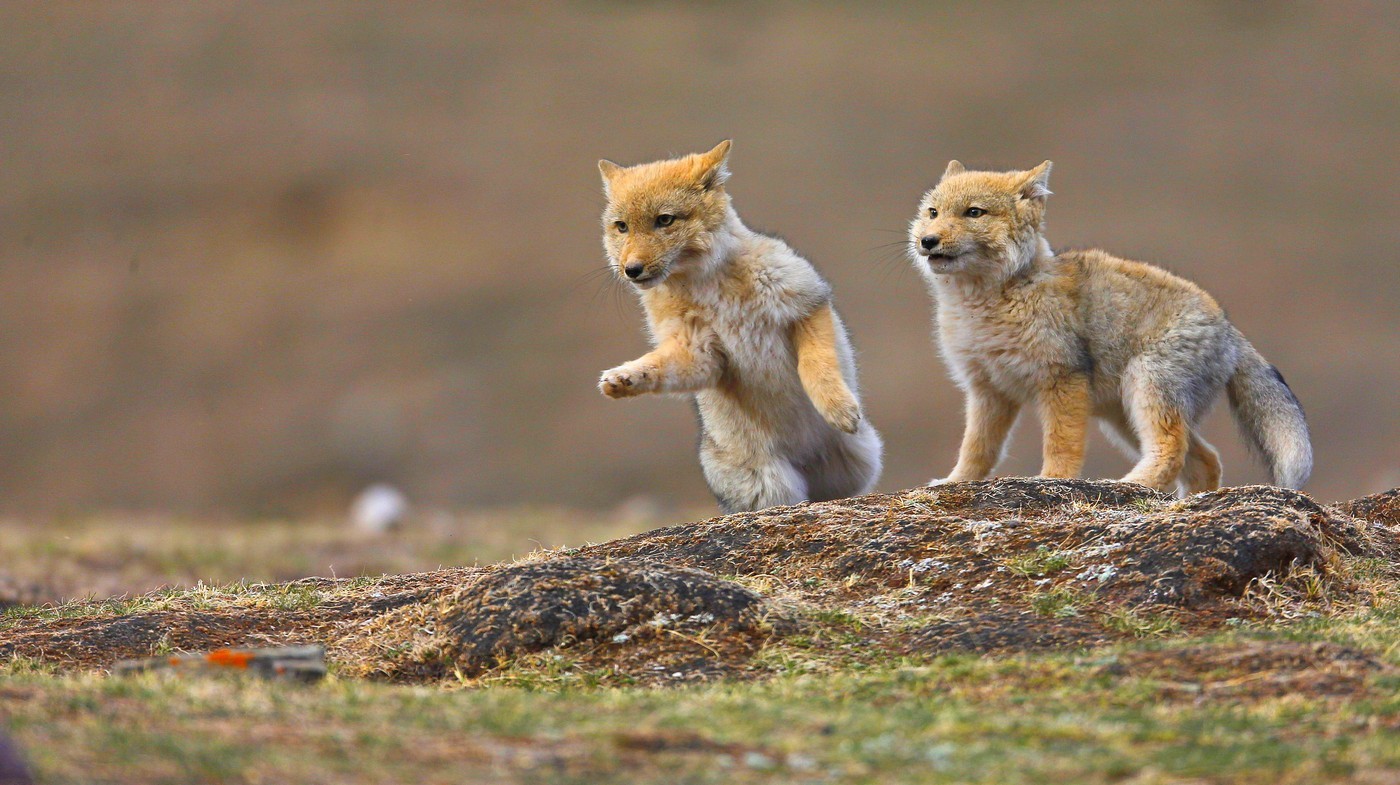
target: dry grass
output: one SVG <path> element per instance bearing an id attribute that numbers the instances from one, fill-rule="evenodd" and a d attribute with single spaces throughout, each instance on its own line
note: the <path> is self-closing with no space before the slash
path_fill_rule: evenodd
<path id="1" fill-rule="evenodd" d="M 161 589 L 242 583 L 273 583 L 311 577 L 353 577 L 416 572 L 513 560 L 539 550 L 604 541 L 685 519 L 641 516 L 627 517 L 549 508 L 522 508 L 454 515 L 444 513 L 420 515 L 400 530 L 381 535 L 361 533 L 339 519 L 228 521 L 170 518 L 96 516 L 42 524 L 5 520 L 0 551 L 0 604 L 36 605 L 80 599 L 138 595 Z"/>

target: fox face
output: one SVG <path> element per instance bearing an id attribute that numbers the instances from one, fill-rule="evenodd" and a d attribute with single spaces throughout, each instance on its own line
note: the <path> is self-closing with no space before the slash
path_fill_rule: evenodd
<path id="1" fill-rule="evenodd" d="M 916 266 L 926 275 L 961 275 L 1007 277 L 1032 259 L 1043 224 L 1045 201 L 1049 195 L 1048 178 L 1052 164 L 1049 160 L 1028 171 L 996 172 L 967 171 L 957 160 L 950 162 L 938 185 L 926 193 L 910 226 L 910 250 Z"/>
<path id="2" fill-rule="evenodd" d="M 689 274 L 708 257 L 708 251 L 713 247 L 715 231 L 722 226 L 728 213 L 729 199 L 723 187 L 728 175 L 726 164 L 731 142 L 727 140 L 705 153 L 627 167 L 605 160 L 598 162 L 608 202 L 602 218 L 604 248 L 617 274 L 642 289 L 652 288 L 671 276 Z"/>

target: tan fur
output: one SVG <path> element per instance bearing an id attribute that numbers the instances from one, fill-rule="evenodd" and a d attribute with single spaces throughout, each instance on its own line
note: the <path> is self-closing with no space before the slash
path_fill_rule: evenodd
<path id="1" fill-rule="evenodd" d="M 1094 417 L 1123 449 L 1142 456 L 1125 479 L 1165 490 L 1180 480 L 1192 493 L 1216 487 L 1222 478 L 1218 454 L 1192 429 L 1227 384 L 1238 419 L 1251 442 L 1270 462 L 1277 483 L 1301 486 L 1311 468 L 1311 453 L 1301 409 L 1281 378 L 1226 319 L 1218 304 L 1196 285 L 1150 265 L 1121 259 L 1097 250 L 1052 253 L 1042 233 L 1051 162 L 1026 171 L 972 172 L 953 160 L 938 185 L 926 194 L 909 231 L 915 263 L 936 301 L 939 342 L 954 378 L 967 394 L 967 427 L 957 464 L 944 481 L 980 479 L 992 472 L 1019 408 L 1033 403 L 1043 424 L 1043 476 L 1074 477 L 1082 469 L 1087 423 Z"/>
<path id="2" fill-rule="evenodd" d="M 1042 476 L 1062 478 L 1077 477 L 1083 465 L 1090 411 L 1090 393 L 1087 375 L 1075 374 L 1054 379 L 1037 393 L 1038 410 L 1043 428 L 1043 461 Z"/>
<path id="3" fill-rule="evenodd" d="M 834 427 L 847 433 L 855 433 L 862 416 L 859 402 L 846 383 L 837 352 L 837 325 L 833 308 L 827 303 L 793 326 L 793 340 L 799 377 L 806 392 L 824 419 Z"/>
<path id="4" fill-rule="evenodd" d="M 608 397 L 620 398 L 652 392 L 693 394 L 702 423 L 701 462 L 706 480 L 727 512 L 868 492 L 879 476 L 881 444 L 879 436 L 863 417 L 858 399 L 853 353 L 826 284 L 809 264 L 780 240 L 752 232 L 737 218 L 724 187 L 729 141 L 706 153 L 630 167 L 600 161 L 608 205 L 603 216 L 604 246 L 620 277 L 631 281 L 640 292 L 654 349 L 640 358 L 603 373 L 598 387 Z"/>

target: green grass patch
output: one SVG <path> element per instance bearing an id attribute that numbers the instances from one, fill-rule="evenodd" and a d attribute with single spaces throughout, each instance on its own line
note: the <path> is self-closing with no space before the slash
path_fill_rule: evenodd
<path id="1" fill-rule="evenodd" d="M 1136 638 L 1166 637 L 1179 631 L 1180 625 L 1176 619 L 1166 614 L 1158 613 L 1139 612 L 1128 608 L 1119 608 L 1104 614 L 1100 618 L 1101 622 L 1110 629 L 1129 634 Z"/>
<path id="2" fill-rule="evenodd" d="M 1060 587 L 1032 594 L 1029 599 L 1030 607 L 1037 615 L 1054 618 L 1065 618 L 1078 616 L 1088 599 L 1086 595 L 1066 587 Z"/>
<path id="3" fill-rule="evenodd" d="M 426 781 L 452 770 L 455 781 L 516 783 L 947 782 L 1017 785 L 1050 782 L 1107 783 L 1119 781 L 1312 784 L 1400 770 L 1400 739 L 1385 729 L 1400 720 L 1400 703 L 1382 681 L 1372 693 L 1350 701 L 1298 693 L 1255 700 L 1163 700 L 1151 682 L 1103 667 L 1121 653 L 1149 644 L 1131 644 L 1088 655 L 1079 652 L 997 658 L 955 654 L 917 663 L 902 661 L 854 672 L 792 667 L 766 680 L 660 689 L 602 685 L 563 657 L 546 654 L 477 682 L 477 688 L 405 687 L 334 679 L 311 687 L 240 679 L 115 678 L 87 675 L 55 676 L 39 664 L 12 661 L 0 679 L 8 703 L 4 725 L 26 751 L 44 782 L 203 783 L 281 780 L 336 782 Z M 1372 639 L 1400 643 L 1400 626 L 1392 618 Z M 1320 627 L 1293 636 L 1323 640 L 1330 630 Z M 1228 632 L 1206 641 L 1224 645 L 1242 636 Z M 774 650 L 762 656 L 799 658 L 800 652 Z"/>
<path id="4" fill-rule="evenodd" d="M 1040 577 L 1051 576 L 1072 566 L 1074 562 L 1072 555 L 1062 551 L 1052 550 L 1042 545 L 1034 550 L 1022 553 L 1007 559 L 1004 564 L 1012 573 L 1025 577 Z"/>

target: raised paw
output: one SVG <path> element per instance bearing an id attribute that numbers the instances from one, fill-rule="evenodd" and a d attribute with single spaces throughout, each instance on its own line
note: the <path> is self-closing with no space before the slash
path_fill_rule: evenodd
<path id="1" fill-rule="evenodd" d="M 657 386 L 658 374 L 653 368 L 640 368 L 629 365 L 624 365 L 604 372 L 599 383 L 599 389 L 606 396 L 615 399 L 629 397 L 653 391 Z"/>
<path id="2" fill-rule="evenodd" d="M 824 419 L 835 428 L 849 434 L 856 433 L 862 418 L 862 412 L 859 404 L 853 397 L 839 402 L 831 402 L 822 407 L 821 412 Z"/>

